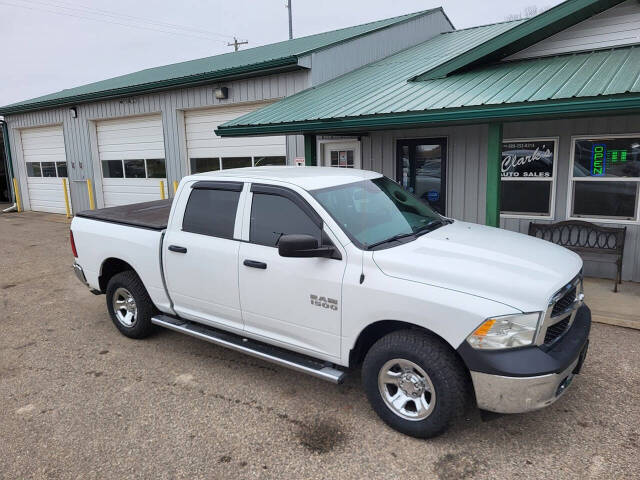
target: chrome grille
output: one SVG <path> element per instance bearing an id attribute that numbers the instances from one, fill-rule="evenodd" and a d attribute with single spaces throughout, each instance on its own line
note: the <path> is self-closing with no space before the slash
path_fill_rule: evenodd
<path id="1" fill-rule="evenodd" d="M 556 302 L 553 307 L 551 315 L 553 317 L 557 316 L 565 312 L 572 307 L 576 299 L 577 286 L 575 285 L 558 300 Z"/>
<path id="2" fill-rule="evenodd" d="M 559 322 L 548 327 L 545 334 L 544 340 L 544 344 L 548 345 L 562 335 L 568 329 L 570 317 L 567 317 Z"/>

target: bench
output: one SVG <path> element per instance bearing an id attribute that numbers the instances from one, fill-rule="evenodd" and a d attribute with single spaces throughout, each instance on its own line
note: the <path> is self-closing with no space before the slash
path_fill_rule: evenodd
<path id="1" fill-rule="evenodd" d="M 529 223 L 529 236 L 534 236 L 567 248 L 577 253 L 596 254 L 615 256 L 615 262 L 617 266 L 617 272 L 614 285 L 614 292 L 618 291 L 618 285 L 621 281 L 621 275 L 626 227 L 605 227 L 583 221 L 565 221 L 549 224 Z"/>

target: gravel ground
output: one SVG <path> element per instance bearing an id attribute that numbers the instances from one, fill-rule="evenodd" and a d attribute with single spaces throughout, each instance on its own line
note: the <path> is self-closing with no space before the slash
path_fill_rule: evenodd
<path id="1" fill-rule="evenodd" d="M 110 478 L 241 478 L 400 478 L 407 479 L 640 478 L 638 459 L 640 436 L 640 331 L 594 323 L 589 354 L 582 375 L 575 380 L 569 392 L 551 407 L 535 413 L 499 417 L 485 423 L 475 411 L 443 436 L 426 442 L 407 437 L 388 429 L 368 407 L 357 371 L 340 387 L 165 330 L 142 342 L 121 337 L 107 316 L 103 296 L 93 296 L 72 275 L 67 223 L 59 216 L 29 213 L 0 215 L 0 305 L 2 328 L 0 339 L 0 479 L 55 478 L 105 479 Z"/>

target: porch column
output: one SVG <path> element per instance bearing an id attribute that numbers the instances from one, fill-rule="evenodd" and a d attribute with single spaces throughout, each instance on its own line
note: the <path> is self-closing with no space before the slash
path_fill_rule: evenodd
<path id="1" fill-rule="evenodd" d="M 501 123 L 491 123 L 488 127 L 487 177 L 486 182 L 486 225 L 496 227 L 500 227 L 500 203 L 501 181 L 502 126 Z"/>
<path id="2" fill-rule="evenodd" d="M 316 136 L 311 134 L 304 134 L 304 146 L 305 166 L 316 166 L 317 164 L 316 140 Z"/>

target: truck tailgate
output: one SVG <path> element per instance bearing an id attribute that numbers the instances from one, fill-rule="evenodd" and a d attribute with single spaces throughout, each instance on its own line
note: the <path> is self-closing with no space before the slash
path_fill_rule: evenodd
<path id="1" fill-rule="evenodd" d="M 160 231 L 166 229 L 171 208 L 172 200 L 168 199 L 105 208 L 94 210 L 88 210 L 77 213 L 76 216 L 101 221 L 126 225 L 135 227 L 151 229 Z"/>

